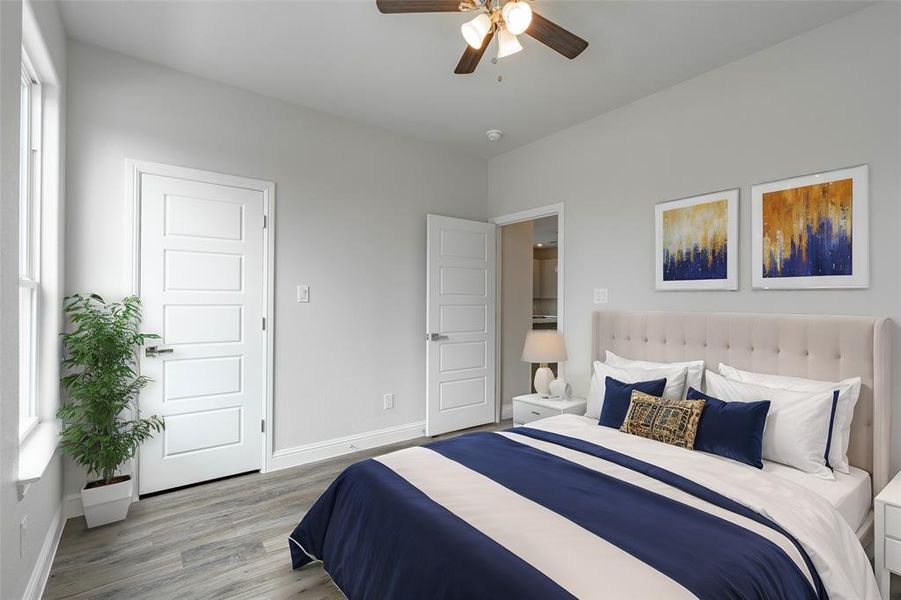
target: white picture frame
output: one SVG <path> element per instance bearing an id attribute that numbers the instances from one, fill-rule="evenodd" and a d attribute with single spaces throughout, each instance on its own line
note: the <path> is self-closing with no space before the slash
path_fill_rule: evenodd
<path id="1" fill-rule="evenodd" d="M 670 201 L 662 202 L 655 205 L 655 233 L 656 247 L 655 270 L 655 289 L 659 291 L 691 291 L 722 290 L 733 291 L 738 289 L 738 275 L 739 233 L 738 228 L 740 188 L 734 188 Z M 718 202 L 726 200 L 727 223 L 726 228 L 726 276 L 721 278 L 699 279 L 674 279 L 671 273 L 664 274 L 664 243 L 664 214 L 669 211 Z"/>
<path id="2" fill-rule="evenodd" d="M 751 190 L 751 215 L 752 227 L 751 252 L 752 288 L 757 289 L 853 289 L 868 288 L 869 281 L 869 165 L 851 167 L 752 185 Z M 787 191 L 805 187 L 842 181 L 851 178 L 851 274 L 811 275 L 769 275 L 776 267 L 769 267 L 765 273 L 764 196 L 773 192 Z M 772 265 L 772 259 L 766 263 Z M 770 230 L 773 225 L 766 225 Z M 771 250 L 767 256 L 772 256 Z M 812 269 L 816 267 L 806 265 Z"/>

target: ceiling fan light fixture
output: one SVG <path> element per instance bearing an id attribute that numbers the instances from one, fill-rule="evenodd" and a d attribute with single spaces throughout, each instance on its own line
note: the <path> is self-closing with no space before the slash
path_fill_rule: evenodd
<path id="1" fill-rule="evenodd" d="M 492 26 L 491 19 L 488 14 L 483 12 L 473 19 L 465 23 L 461 27 L 461 32 L 465 40 L 472 48 L 477 49 L 481 48 L 485 38 Z"/>
<path id="2" fill-rule="evenodd" d="M 523 50 L 523 49 L 516 36 L 505 27 L 500 27 L 498 34 L 498 47 L 497 58 L 503 58 L 517 53 Z"/>
<path id="3" fill-rule="evenodd" d="M 528 28 L 531 23 L 532 17 L 532 11 L 527 1 L 523 0 L 512 0 L 503 5 L 502 14 L 506 26 L 510 33 L 517 35 L 524 33 Z"/>

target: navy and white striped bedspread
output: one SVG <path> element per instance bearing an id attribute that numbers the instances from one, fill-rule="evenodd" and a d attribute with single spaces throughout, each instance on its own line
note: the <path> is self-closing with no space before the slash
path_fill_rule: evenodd
<path id="1" fill-rule="evenodd" d="M 807 551 L 787 530 L 749 507 L 681 475 L 592 441 L 532 428 L 519 428 L 499 433 L 474 433 L 353 464 L 335 480 L 290 536 L 289 545 L 294 569 L 320 559 L 338 587 L 351 599 L 374 598 L 713 598 L 827 599 L 828 594 Z"/>

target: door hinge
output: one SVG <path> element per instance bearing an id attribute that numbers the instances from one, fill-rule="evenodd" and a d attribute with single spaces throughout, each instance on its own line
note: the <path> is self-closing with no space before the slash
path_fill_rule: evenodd
<path id="1" fill-rule="evenodd" d="M 261 432 L 265 432 L 265 420 L 261 420 Z"/>
<path id="2" fill-rule="evenodd" d="M 262 330 L 266 331 L 266 319 L 264 316 L 262 319 Z"/>
<path id="3" fill-rule="evenodd" d="M 263 229 L 266 229 L 268 226 L 268 215 L 264 215 L 263 218 Z"/>

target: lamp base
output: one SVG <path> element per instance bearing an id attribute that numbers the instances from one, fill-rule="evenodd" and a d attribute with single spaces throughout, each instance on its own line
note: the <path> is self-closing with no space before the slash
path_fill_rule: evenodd
<path id="1" fill-rule="evenodd" d="M 547 363 L 541 363 L 539 369 L 536 371 L 534 379 L 534 385 L 536 392 L 542 397 L 547 399 L 550 395 L 550 384 L 555 378 L 552 370 L 547 365 Z"/>

